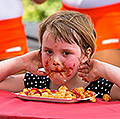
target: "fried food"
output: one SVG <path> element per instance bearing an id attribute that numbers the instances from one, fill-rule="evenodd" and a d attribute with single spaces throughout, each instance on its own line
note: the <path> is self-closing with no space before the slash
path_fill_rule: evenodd
<path id="1" fill-rule="evenodd" d="M 90 100 L 91 102 L 95 103 L 96 101 L 96 100 L 95 96 L 92 96 Z"/>
<path id="2" fill-rule="evenodd" d="M 50 98 L 54 98 L 58 99 L 56 98 L 63 99 L 76 99 L 78 98 L 83 99 L 91 97 L 91 101 L 94 102 L 96 102 L 95 95 L 94 97 L 94 92 L 92 91 L 88 91 L 90 90 L 84 91 L 86 90 L 82 87 L 80 87 L 70 90 L 69 89 L 66 85 L 62 85 L 58 90 L 52 90 L 45 88 L 41 89 L 33 88 L 25 88 L 19 93 L 23 95 L 35 96 L 40 97 Z"/>
<path id="3" fill-rule="evenodd" d="M 112 99 L 111 98 L 108 94 L 104 94 L 102 98 L 103 98 L 103 100 L 108 102 Z"/>

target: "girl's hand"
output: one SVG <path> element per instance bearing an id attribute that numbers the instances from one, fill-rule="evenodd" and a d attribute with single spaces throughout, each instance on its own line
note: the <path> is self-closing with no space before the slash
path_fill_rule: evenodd
<path id="1" fill-rule="evenodd" d="M 41 52 L 40 54 L 39 51 L 40 50 L 37 50 L 33 51 L 21 56 L 22 58 L 23 64 L 25 68 L 25 70 L 26 70 L 36 75 L 40 75 L 45 76 L 46 75 L 45 72 L 41 71 L 40 71 L 37 69 L 44 67 L 42 65 Z M 37 55 L 39 54 L 39 56 Z"/>
<path id="2" fill-rule="evenodd" d="M 83 78 L 81 79 L 87 82 L 95 81 L 96 80 L 100 77 L 99 74 L 99 69 L 100 61 L 93 59 L 91 59 L 88 66 L 88 63 L 85 63 L 80 66 L 78 70 L 78 75 Z"/>

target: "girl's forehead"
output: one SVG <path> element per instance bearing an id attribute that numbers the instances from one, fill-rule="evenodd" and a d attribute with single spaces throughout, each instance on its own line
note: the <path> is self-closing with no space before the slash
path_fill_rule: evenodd
<path id="1" fill-rule="evenodd" d="M 64 39 L 61 37 L 56 35 L 55 37 L 53 33 L 52 35 L 52 32 L 50 30 L 46 30 L 43 35 L 43 42 L 42 40 L 43 44 L 45 42 L 60 43 L 67 44 L 65 43 L 72 45 L 72 44 L 76 44 L 76 43 L 73 38 L 74 37 L 69 37 L 70 41 L 68 42 Z"/>
<path id="2" fill-rule="evenodd" d="M 56 40 L 48 39 L 44 41 L 42 46 L 43 50 L 44 48 L 47 49 L 51 49 L 57 52 L 57 51 L 61 51 L 66 50 L 71 51 L 75 52 L 73 51 L 80 52 L 81 52 L 81 48 L 75 43 L 71 43 L 71 44 L 63 40 L 64 41 L 60 41 L 59 39 L 55 41 Z"/>

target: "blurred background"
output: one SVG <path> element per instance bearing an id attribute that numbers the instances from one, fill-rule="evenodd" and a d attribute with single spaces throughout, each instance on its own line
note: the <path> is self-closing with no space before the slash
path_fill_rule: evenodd
<path id="1" fill-rule="evenodd" d="M 39 48 L 39 45 L 37 37 L 37 27 L 40 22 L 50 15 L 58 11 L 61 7 L 61 0 L 45 0 L 47 1 L 41 4 L 36 4 L 30 0 L 22 0 L 23 8 L 24 9 L 23 16 L 23 21 L 25 25 L 27 35 L 28 43 L 29 51 L 35 50 Z"/>

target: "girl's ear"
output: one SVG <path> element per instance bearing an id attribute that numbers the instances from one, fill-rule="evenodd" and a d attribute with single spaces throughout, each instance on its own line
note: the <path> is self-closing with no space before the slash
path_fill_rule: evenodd
<path id="1" fill-rule="evenodd" d="M 90 58 L 91 52 L 92 54 L 92 49 L 90 47 L 88 48 L 87 49 L 84 56 L 83 57 L 81 61 L 81 65 L 82 64 L 89 60 Z"/>

